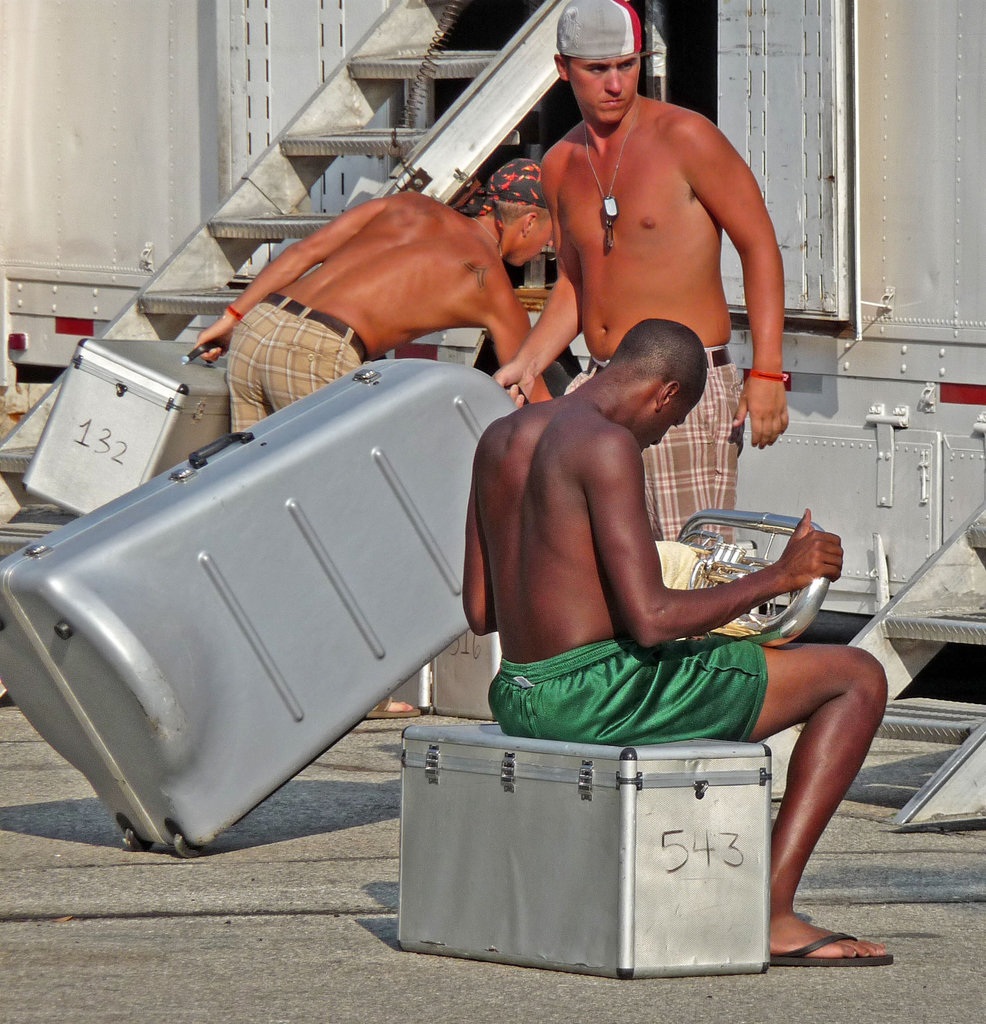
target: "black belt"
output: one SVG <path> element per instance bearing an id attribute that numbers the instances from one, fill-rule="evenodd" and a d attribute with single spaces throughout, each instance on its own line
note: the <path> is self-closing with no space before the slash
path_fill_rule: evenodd
<path id="1" fill-rule="evenodd" d="M 733 362 L 731 355 L 725 346 L 707 349 L 708 360 L 710 365 L 715 367 L 727 365 Z"/>
<path id="2" fill-rule="evenodd" d="M 296 316 L 318 322 L 328 327 L 343 336 L 345 342 L 351 345 L 356 351 L 362 361 L 366 361 L 367 357 L 365 344 L 353 328 L 329 314 L 307 307 L 303 304 L 279 293 L 271 293 L 266 297 L 265 301 Z"/>

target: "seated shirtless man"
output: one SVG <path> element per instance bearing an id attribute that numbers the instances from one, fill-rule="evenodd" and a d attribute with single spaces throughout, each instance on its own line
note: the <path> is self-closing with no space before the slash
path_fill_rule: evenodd
<path id="1" fill-rule="evenodd" d="M 778 562 L 735 582 L 695 591 L 666 589 L 648 522 L 640 451 L 685 418 L 705 387 L 707 360 L 698 336 L 680 323 L 651 319 L 630 329 L 607 367 L 569 395 L 547 403 L 529 405 L 493 423 L 481 437 L 475 458 L 466 534 L 463 602 L 470 627 L 478 634 L 499 630 L 504 661 L 490 688 L 490 706 L 505 733 L 579 742 L 634 745 L 705 737 L 756 742 L 794 724 L 805 723 L 790 761 L 786 793 L 776 818 L 771 843 L 771 963 L 873 965 L 891 962 L 883 945 L 825 931 L 795 916 L 793 898 L 810 854 L 861 765 L 885 708 L 887 682 L 879 662 L 862 650 L 839 646 L 764 648 L 748 640 L 677 638 L 701 636 L 772 597 L 802 588 L 816 577 L 839 578 L 843 553 L 837 536 L 812 529 L 808 510 Z"/>
<path id="2" fill-rule="evenodd" d="M 229 347 L 228 377 L 233 431 L 243 431 L 267 415 L 399 345 L 432 332 L 459 327 L 482 327 L 490 332 L 499 362 L 509 361 L 530 329 L 530 319 L 516 296 L 503 262 L 520 267 L 551 241 L 551 222 L 541 190 L 539 164 L 519 159 L 507 163 L 491 176 L 473 217 L 420 194 L 408 192 L 369 201 L 352 208 L 310 236 L 289 246 L 229 305 L 222 318 L 199 333 L 199 346 L 215 343 L 202 357 L 211 362 Z M 528 397 L 538 401 L 551 397 L 540 378 Z"/>

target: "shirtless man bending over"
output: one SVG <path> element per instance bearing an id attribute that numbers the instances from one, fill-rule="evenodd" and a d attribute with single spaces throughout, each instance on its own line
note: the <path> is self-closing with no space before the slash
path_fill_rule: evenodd
<path id="1" fill-rule="evenodd" d="M 490 332 L 501 365 L 514 355 L 531 324 L 514 291 L 503 262 L 520 267 L 550 242 L 551 224 L 540 187 L 539 164 L 515 159 L 493 174 L 485 190 L 486 200 L 475 217 L 466 216 L 431 198 L 409 192 L 369 201 L 349 210 L 308 237 L 290 246 L 258 274 L 220 319 L 199 334 L 199 346 L 215 343 L 202 358 L 213 361 L 228 347 L 232 430 L 243 431 L 265 416 L 401 344 L 432 332 L 458 327 L 483 327 Z M 551 397 L 540 379 L 527 397 L 542 399 Z"/>
<path id="2" fill-rule="evenodd" d="M 863 650 L 839 646 L 764 648 L 748 640 L 676 638 L 701 636 L 770 598 L 801 588 L 817 577 L 839 578 L 843 554 L 838 537 L 812 529 L 808 510 L 778 562 L 738 581 L 703 590 L 668 590 L 662 581 L 660 560 L 648 525 L 640 451 L 685 418 L 706 385 L 707 359 L 697 335 L 679 323 L 649 319 L 631 329 L 606 368 L 575 391 L 551 402 L 529 405 L 493 423 L 481 437 L 475 458 L 466 534 L 463 602 L 470 627 L 479 635 L 498 629 L 504 660 L 490 688 L 490 705 L 505 734 L 632 746 L 706 737 L 757 742 L 793 724 L 805 723 L 790 760 L 786 792 L 773 828 L 771 850 L 771 963 L 873 965 L 891 962 L 883 945 L 827 932 L 794 915 L 794 896 L 810 854 L 863 762 L 886 703 L 886 680 L 880 664 Z"/>
<path id="3" fill-rule="evenodd" d="M 682 428 L 673 428 L 665 444 L 645 453 L 648 507 L 655 537 L 674 539 L 690 514 L 702 508 L 735 506 L 739 431 L 749 415 L 752 443 L 761 448 L 773 443 L 787 425 L 786 393 L 781 375 L 784 283 L 780 251 L 758 184 L 746 163 L 716 126 L 696 112 L 638 95 L 641 39 L 638 17 L 623 0 L 570 0 L 558 20 L 556 64 L 560 78 L 569 83 L 584 119 L 543 157 L 543 187 L 555 226 L 558 278 L 544 310 L 516 358 L 494 376 L 505 386 L 522 383 L 529 372 L 541 372 L 581 330 L 595 365 L 607 361 L 629 328 L 646 317 L 673 319 L 692 327 L 708 350 L 709 386 L 698 408 Z M 724 230 L 740 254 L 753 347 L 753 372 L 744 385 L 728 351 L 731 324 L 720 273 L 721 235 Z"/>

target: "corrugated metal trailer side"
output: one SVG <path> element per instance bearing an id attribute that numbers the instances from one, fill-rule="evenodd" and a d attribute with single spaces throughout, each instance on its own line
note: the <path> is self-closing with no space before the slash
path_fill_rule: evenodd
<path id="1" fill-rule="evenodd" d="M 831 591 L 827 607 L 867 613 L 886 601 L 984 500 L 986 416 L 986 294 L 980 285 L 986 230 L 980 197 L 986 144 L 980 113 L 986 81 L 986 8 L 972 0 L 886 0 L 857 4 L 844 0 L 813 0 L 801 12 L 770 0 L 737 13 L 735 4 L 720 3 L 720 122 L 760 176 L 783 250 L 787 279 L 786 369 L 792 372 L 789 429 L 772 449 L 745 451 L 741 463 L 739 504 L 787 512 L 805 507 L 844 536 L 845 576 Z M 743 366 L 752 362 L 749 340 L 741 325 L 734 337 Z M 740 303 L 738 260 L 727 255 L 733 302 Z"/>

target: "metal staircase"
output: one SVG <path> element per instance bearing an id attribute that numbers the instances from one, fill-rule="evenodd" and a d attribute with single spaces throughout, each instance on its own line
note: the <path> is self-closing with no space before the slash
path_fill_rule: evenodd
<path id="1" fill-rule="evenodd" d="M 447 33 L 469 0 L 395 0 L 254 163 L 209 219 L 194 230 L 105 329 L 102 338 L 135 340 L 176 339 L 198 315 L 219 316 L 245 282 L 237 276 L 262 245 L 308 236 L 332 217 L 309 212 L 311 191 L 333 160 L 350 155 L 391 157 L 395 166 L 380 195 L 411 188 L 446 202 L 456 194 L 555 82 L 555 27 L 562 0 L 544 0 L 501 51 L 444 50 Z M 58 385 L 0 445 L 0 472 L 22 506 L 31 501 L 17 482 L 34 454 Z M 58 510 L 24 508 L 15 521 L 0 527 L 0 557 L 60 524 Z M 434 125 L 418 125 L 417 98 L 437 79 L 472 79 L 461 95 Z M 406 113 L 400 125 L 380 125 L 381 118 L 403 105 Z"/>
<path id="2" fill-rule="evenodd" d="M 211 218 L 197 228 L 104 331 L 103 338 L 134 339 L 174 339 L 199 314 L 219 315 L 236 292 L 229 286 L 260 245 L 308 235 L 331 218 L 305 212 L 310 191 L 334 158 L 350 154 L 390 156 L 397 162 L 393 177 L 378 194 L 411 188 L 444 201 L 451 199 L 545 93 L 557 77 L 553 62 L 557 10 L 563 0 L 546 0 L 502 50 L 470 52 L 439 50 L 448 22 L 465 5 L 459 0 L 396 0 L 304 107 L 266 149 Z M 370 124 L 379 110 L 408 82 L 419 80 L 424 67 L 429 78 L 473 79 L 471 84 L 447 112 L 431 127 L 381 127 Z"/>
<path id="3" fill-rule="evenodd" d="M 892 738 L 955 744 L 957 749 L 895 817 L 895 822 L 901 826 L 953 828 L 972 825 L 986 826 L 986 680 L 983 704 L 966 704 L 922 698 L 894 699 L 903 692 L 921 669 L 947 644 L 986 645 L 986 503 L 922 567 L 902 591 L 876 615 L 851 643 L 874 654 L 887 670 L 890 699 L 879 735 Z"/>

